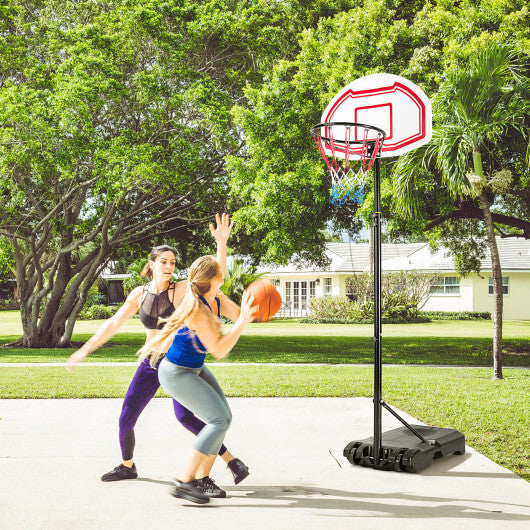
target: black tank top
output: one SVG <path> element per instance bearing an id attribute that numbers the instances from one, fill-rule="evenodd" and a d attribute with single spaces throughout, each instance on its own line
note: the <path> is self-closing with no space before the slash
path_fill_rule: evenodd
<path id="1" fill-rule="evenodd" d="M 170 283 L 167 289 L 159 293 L 153 293 L 148 291 L 148 286 L 144 287 L 145 294 L 143 297 L 139 311 L 139 316 L 142 323 L 147 329 L 162 329 L 165 323 L 158 323 L 159 318 L 167 318 L 174 312 L 175 308 L 169 296 L 169 292 L 172 291 L 171 299 L 174 297 L 175 283 L 171 282 Z"/>

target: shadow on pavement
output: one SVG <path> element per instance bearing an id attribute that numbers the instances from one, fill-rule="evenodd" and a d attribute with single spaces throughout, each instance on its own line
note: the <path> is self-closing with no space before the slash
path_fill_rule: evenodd
<path id="1" fill-rule="evenodd" d="M 505 521 L 530 521 L 530 517 L 526 514 L 506 513 L 502 511 L 482 509 L 473 505 L 462 504 L 486 502 L 481 500 L 421 496 L 399 493 L 386 493 L 360 492 L 300 486 L 264 486 L 249 488 L 238 486 L 225 488 L 234 501 L 251 499 L 267 501 L 280 501 L 273 504 L 269 502 L 249 504 L 245 502 L 238 503 L 232 502 L 226 504 L 227 507 L 250 508 L 290 508 L 333 510 L 349 510 L 370 512 L 365 517 L 380 516 L 402 518 L 454 518 L 483 519 Z M 498 505 L 515 508 L 522 505 L 499 502 Z"/>

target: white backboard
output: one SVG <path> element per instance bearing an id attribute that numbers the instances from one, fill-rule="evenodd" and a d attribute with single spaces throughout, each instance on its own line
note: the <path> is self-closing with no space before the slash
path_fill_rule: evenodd
<path id="1" fill-rule="evenodd" d="M 397 156 L 419 147 L 429 142 L 432 135 L 432 113 L 430 100 L 418 86 L 405 78 L 391 74 L 381 73 L 365 76 L 357 79 L 345 87 L 331 100 L 322 115 L 321 123 L 338 122 L 348 122 L 361 123 L 377 127 L 385 131 L 386 135 L 381 152 L 382 157 Z M 363 129 L 354 129 L 352 139 L 362 140 Z M 331 156 L 331 152 L 324 142 L 324 151 Z M 335 139 L 339 137 L 340 129 L 334 129 Z M 341 157 L 341 152 L 335 151 L 335 156 Z M 322 136 L 328 136 L 324 130 Z"/>

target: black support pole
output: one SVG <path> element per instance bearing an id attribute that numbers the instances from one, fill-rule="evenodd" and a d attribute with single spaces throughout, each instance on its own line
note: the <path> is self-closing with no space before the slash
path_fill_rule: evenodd
<path id="1" fill-rule="evenodd" d="M 382 425 L 381 419 L 382 413 L 382 326 L 382 307 L 381 284 L 382 265 L 381 248 L 381 210 L 380 183 L 380 157 L 378 152 L 374 164 L 374 196 L 373 235 L 372 239 L 374 262 L 374 335 L 373 339 L 374 345 L 374 416 L 373 457 L 375 466 L 379 464 L 381 449 Z"/>

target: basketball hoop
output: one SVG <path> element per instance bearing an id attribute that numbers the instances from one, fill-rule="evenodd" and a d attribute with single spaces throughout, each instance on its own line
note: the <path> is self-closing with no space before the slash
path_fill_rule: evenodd
<path id="1" fill-rule="evenodd" d="M 311 128 L 311 133 L 330 172 L 332 180 L 331 201 L 335 204 L 351 203 L 356 206 L 362 203 L 367 174 L 373 164 L 373 212 L 372 235 L 374 291 L 373 299 L 374 313 L 374 426 L 373 437 L 351 442 L 344 448 L 343 454 L 350 463 L 380 469 L 417 473 L 428 467 L 433 459 L 453 453 L 460 454 L 465 453 L 465 437 L 459 430 L 410 425 L 384 402 L 382 391 L 382 296 L 381 189 L 380 164 L 381 158 L 398 156 L 428 143 L 432 136 L 432 114 L 430 101 L 423 91 L 409 80 L 392 74 L 379 73 L 358 78 L 339 91 L 331 100 L 322 115 L 320 124 Z M 382 434 L 382 411 L 383 407 L 405 426 Z M 357 122 L 368 122 L 374 125 L 366 125 Z"/>
<path id="2" fill-rule="evenodd" d="M 367 179 L 367 175 L 380 151 L 386 134 L 383 130 L 376 127 L 359 123 L 341 122 L 320 123 L 311 128 L 311 134 L 327 166 L 331 176 L 332 186 L 330 190 L 330 201 L 336 205 L 351 203 L 359 205 L 364 201 L 364 187 Z"/>

